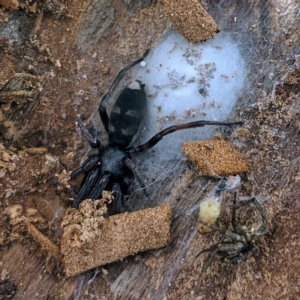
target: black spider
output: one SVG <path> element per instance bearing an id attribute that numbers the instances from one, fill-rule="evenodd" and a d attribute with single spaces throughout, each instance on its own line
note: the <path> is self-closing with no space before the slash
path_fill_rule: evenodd
<path id="1" fill-rule="evenodd" d="M 80 174 L 85 174 L 81 187 L 78 193 L 74 198 L 73 207 L 78 208 L 80 203 L 86 199 L 100 199 L 103 190 L 109 190 L 113 191 L 115 197 L 114 204 L 114 212 L 122 212 L 122 207 L 123 196 L 127 193 L 129 186 L 134 176 L 137 178 L 142 187 L 144 187 L 141 177 L 130 158 L 134 153 L 146 151 L 155 145 L 166 135 L 178 130 L 204 126 L 205 125 L 239 125 L 244 122 L 228 122 L 206 121 L 202 120 L 179 125 L 174 125 L 161 131 L 154 136 L 147 142 L 136 147 L 131 146 L 140 132 L 143 122 L 146 117 L 147 98 L 144 88 L 144 84 L 137 80 L 132 83 L 123 90 L 117 98 L 109 116 L 106 109 L 107 103 L 115 89 L 127 70 L 144 60 L 150 50 L 147 50 L 141 58 L 135 61 L 120 71 L 107 92 L 102 98 L 99 108 L 100 116 L 105 129 L 109 136 L 109 145 L 105 147 L 101 145 L 100 141 L 93 137 L 84 125 L 81 119 L 78 119 L 78 124 L 83 134 L 93 148 L 98 148 L 98 154 L 91 155 L 81 166 L 72 172 L 71 179 L 73 179 Z"/>

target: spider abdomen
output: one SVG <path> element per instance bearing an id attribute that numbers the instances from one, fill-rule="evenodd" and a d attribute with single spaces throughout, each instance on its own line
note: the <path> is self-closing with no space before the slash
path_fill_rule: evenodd
<path id="1" fill-rule="evenodd" d="M 114 144 L 121 146 L 126 147 L 130 146 L 135 140 L 140 131 L 143 124 L 143 120 L 145 119 L 147 110 L 147 99 L 143 84 L 138 81 L 134 81 L 130 86 L 125 87 L 117 99 L 112 109 L 109 120 L 109 135 L 110 141 Z"/>

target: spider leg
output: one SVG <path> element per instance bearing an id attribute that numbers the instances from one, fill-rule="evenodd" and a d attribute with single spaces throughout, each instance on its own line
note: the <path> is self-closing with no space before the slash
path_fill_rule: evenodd
<path id="1" fill-rule="evenodd" d="M 78 209 L 80 203 L 84 200 L 89 198 L 89 195 L 92 189 L 101 175 L 101 170 L 98 168 L 94 168 L 88 173 L 86 175 L 83 180 L 83 182 L 80 189 L 78 193 L 74 199 L 72 207 Z"/>
<path id="2" fill-rule="evenodd" d="M 107 187 L 111 182 L 113 176 L 112 175 L 110 172 L 104 172 L 98 179 L 92 189 L 88 197 L 89 198 L 94 200 L 99 199 L 102 197 L 102 191 L 108 189 Z"/>
<path id="3" fill-rule="evenodd" d="M 77 121 L 77 123 L 83 135 L 89 143 L 92 148 L 100 148 L 101 146 L 101 145 L 100 141 L 95 138 L 97 137 L 93 137 L 91 133 L 88 130 L 84 124 L 81 118 L 78 118 Z"/>
<path id="4" fill-rule="evenodd" d="M 204 261 L 202 268 L 202 270 L 200 274 L 200 278 L 202 277 L 202 273 L 203 275 L 207 269 L 212 263 L 216 255 L 219 248 L 217 244 L 216 246 L 215 244 L 216 248 L 212 250 L 211 251 L 208 256 Z"/>
<path id="5" fill-rule="evenodd" d="M 257 200 L 255 196 L 252 200 L 260 214 L 262 218 L 263 223 L 256 232 L 256 235 L 264 235 L 267 230 L 268 226 L 266 215 L 266 214 L 261 205 Z"/>
<path id="6" fill-rule="evenodd" d="M 137 64 L 144 60 L 147 55 L 149 54 L 150 50 L 151 49 L 147 49 L 141 58 L 138 59 L 121 70 L 118 74 L 109 88 L 106 94 L 102 97 L 101 102 L 99 108 L 99 113 L 103 124 L 106 131 L 109 132 L 108 127 L 109 129 L 109 119 L 106 108 L 107 104 L 108 101 L 111 96 L 117 85 L 121 80 L 124 76 L 127 71 Z"/>
<path id="7" fill-rule="evenodd" d="M 127 149 L 128 154 L 129 153 L 134 153 L 146 151 L 154 146 L 165 136 L 176 131 L 191 128 L 201 127 L 207 125 L 224 125 L 228 126 L 235 125 L 242 125 L 243 123 L 242 121 L 234 122 L 224 122 L 212 121 L 200 120 L 198 121 L 192 122 L 184 124 L 176 125 L 171 126 L 159 132 L 150 139 L 150 140 L 143 144 L 136 147 L 131 147 Z"/>
<path id="8" fill-rule="evenodd" d="M 146 188 L 141 174 L 137 168 L 136 167 L 132 160 L 127 157 L 125 157 L 123 161 L 126 166 L 132 171 L 134 175 L 137 179 L 139 183 L 142 188 L 145 195 L 145 196 L 149 198 L 149 196 L 146 190 Z"/>
<path id="9" fill-rule="evenodd" d="M 74 179 L 81 174 L 85 173 L 89 171 L 99 162 L 99 158 L 98 154 L 94 154 L 94 155 L 89 156 L 80 167 L 74 170 L 71 174 L 71 179 Z"/>
<path id="10" fill-rule="evenodd" d="M 228 257 L 234 256 L 235 255 L 244 247 L 243 243 L 239 242 L 235 244 L 231 242 L 226 242 L 226 241 L 214 245 L 208 248 L 203 250 L 195 256 L 195 258 L 199 257 L 202 253 L 209 252 L 211 252 L 210 253 L 204 262 L 203 267 L 202 273 L 209 267 L 216 254 L 223 256 L 221 252 L 226 253 Z"/>
<path id="11" fill-rule="evenodd" d="M 246 241 L 245 237 L 237 233 L 227 230 L 222 229 L 217 226 L 203 222 L 200 223 L 202 224 L 209 227 L 222 233 L 233 240 L 233 241 L 238 242 L 242 242 L 244 245 L 246 242 Z"/>
<path id="12" fill-rule="evenodd" d="M 202 253 L 215 251 L 215 250 L 219 248 L 219 244 L 216 244 L 199 252 L 195 257 L 195 258 L 199 257 Z"/>
<path id="13" fill-rule="evenodd" d="M 198 293 L 201 285 L 200 284 L 201 280 L 203 275 L 211 264 L 212 264 L 214 260 L 216 255 L 219 248 L 219 244 L 216 244 L 212 246 L 211 247 L 201 251 L 200 253 L 195 256 L 197 257 L 203 253 L 206 252 L 210 252 L 208 256 L 205 259 L 203 263 L 202 269 L 196 284 L 195 285 L 195 289 L 196 293 Z"/>
<path id="14" fill-rule="evenodd" d="M 113 196 L 115 197 L 115 198 L 113 202 L 113 212 L 114 214 L 118 214 L 124 212 L 123 205 L 124 205 L 123 196 L 121 191 L 120 184 L 118 183 L 114 183 L 112 187 Z"/>
<path id="15" fill-rule="evenodd" d="M 257 200 L 255 196 L 254 197 L 239 203 L 235 205 L 237 209 L 238 208 L 239 208 L 249 204 L 252 203 L 255 205 L 261 216 L 263 224 L 257 229 L 255 234 L 256 236 L 260 236 L 264 235 L 267 230 L 268 226 L 266 215 L 266 214 L 261 205 Z"/>
<path id="16" fill-rule="evenodd" d="M 238 192 L 237 190 L 234 195 L 233 205 L 232 210 L 232 225 L 235 232 L 236 230 L 237 225 L 236 222 L 236 203 Z"/>

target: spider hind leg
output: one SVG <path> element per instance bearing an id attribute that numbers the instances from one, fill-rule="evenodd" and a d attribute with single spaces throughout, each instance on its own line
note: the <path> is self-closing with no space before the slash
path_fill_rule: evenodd
<path id="1" fill-rule="evenodd" d="M 149 54 L 150 50 L 151 49 L 147 49 L 143 55 L 143 56 L 127 66 L 122 69 L 118 74 L 109 88 L 107 92 L 103 96 L 98 110 L 101 118 L 101 120 L 107 133 L 109 133 L 109 118 L 106 107 L 108 102 L 111 97 L 112 94 L 116 88 L 118 84 L 122 79 L 125 75 L 127 71 L 145 59 L 145 57 Z"/>
<path id="2" fill-rule="evenodd" d="M 258 236 L 263 236 L 266 232 L 268 228 L 268 226 L 266 214 L 260 203 L 258 201 L 256 197 L 255 196 L 247 200 L 241 202 L 241 201 L 236 204 L 234 202 L 234 209 L 237 209 L 244 206 L 249 205 L 252 203 L 253 203 L 261 216 L 262 220 L 262 223 L 259 228 L 255 231 L 255 235 Z"/>

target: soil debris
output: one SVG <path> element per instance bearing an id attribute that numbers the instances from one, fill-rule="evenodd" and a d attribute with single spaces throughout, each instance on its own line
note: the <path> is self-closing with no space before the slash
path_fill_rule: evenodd
<path id="1" fill-rule="evenodd" d="M 40 232 L 37 228 L 33 223 L 39 225 L 45 223 L 45 219 L 41 216 L 37 210 L 32 208 L 27 208 L 25 216 L 23 213 L 23 207 L 18 204 L 14 204 L 8 207 L 7 207 L 4 213 L 9 216 L 9 222 L 11 226 L 13 226 L 15 233 L 28 232 L 28 234 L 32 236 L 41 246 L 43 248 L 47 250 L 57 259 L 61 261 L 62 257 L 59 247 L 54 244 L 50 239 Z"/>
<path id="2" fill-rule="evenodd" d="M 1 4 L 4 8 L 11 9 L 18 9 L 19 5 L 19 1 L 17 0 L 0 0 L 0 6 Z"/>
<path id="3" fill-rule="evenodd" d="M 27 100 L 31 97 L 36 93 L 42 91 L 42 87 L 37 77 L 29 74 L 23 73 L 15 73 L 14 75 L 0 91 L 0 98 L 1 102 L 6 103 L 10 103 L 14 101 L 22 101 Z"/>
<path id="4" fill-rule="evenodd" d="M 9 299 L 13 298 L 13 297 L 16 292 L 17 288 L 13 281 L 10 280 L 10 279 L 6 279 L 4 280 L 0 280 L 0 298 L 3 299 Z"/>

